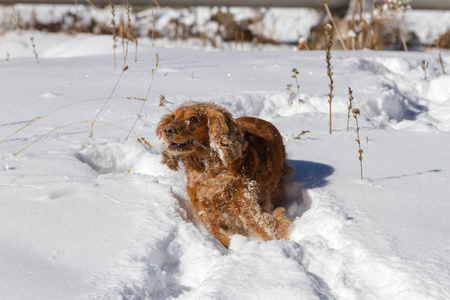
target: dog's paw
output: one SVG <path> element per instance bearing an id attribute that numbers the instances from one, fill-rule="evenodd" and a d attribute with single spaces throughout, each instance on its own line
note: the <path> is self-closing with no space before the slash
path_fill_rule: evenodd
<path id="1" fill-rule="evenodd" d="M 278 221 L 277 227 L 275 233 L 276 239 L 282 239 L 289 240 L 289 228 L 291 223 L 289 219 L 284 215 L 285 209 L 282 207 L 278 207 L 278 208 L 274 210 L 273 215 Z"/>

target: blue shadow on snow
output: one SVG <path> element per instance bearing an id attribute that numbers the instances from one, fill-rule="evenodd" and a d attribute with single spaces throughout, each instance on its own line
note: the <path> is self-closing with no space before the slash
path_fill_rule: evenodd
<path id="1" fill-rule="evenodd" d="M 309 161 L 288 160 L 288 162 L 292 168 L 296 171 L 292 181 L 305 183 L 305 188 L 316 188 L 325 186 L 327 183 L 326 177 L 330 176 L 334 172 L 334 168 L 328 165 L 323 164 Z"/>

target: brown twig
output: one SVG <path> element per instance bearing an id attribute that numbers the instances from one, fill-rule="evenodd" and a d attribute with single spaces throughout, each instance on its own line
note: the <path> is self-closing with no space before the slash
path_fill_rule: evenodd
<path id="1" fill-rule="evenodd" d="M 299 88 L 300 88 L 297 76 L 299 73 L 297 69 L 298 68 L 293 68 L 291 72 L 292 72 L 292 73 L 291 77 L 295 79 L 296 83 L 297 91 L 297 96 L 299 103 L 303 103 L 304 102 L 300 97 L 300 93 Z"/>
<path id="2" fill-rule="evenodd" d="M 405 52 L 408 52 L 408 50 L 405 38 L 403 32 L 401 28 L 399 28 L 399 33 L 403 46 Z"/>
<path id="3" fill-rule="evenodd" d="M 441 50 L 439 46 L 438 40 L 434 40 L 434 42 L 439 51 L 439 60 L 443 74 L 445 75 L 446 73 L 444 67 L 443 61 L 442 59 Z"/>
<path id="4" fill-rule="evenodd" d="M 351 88 L 352 87 L 348 87 L 349 95 L 349 103 L 348 108 L 347 125 L 347 133 L 349 130 L 349 122 L 352 110 L 353 104 L 353 99 L 354 99 L 352 94 L 353 92 Z"/>
<path id="5" fill-rule="evenodd" d="M 327 3 L 327 0 L 323 0 L 323 2 L 324 6 L 329 18 L 333 25 L 333 26 L 337 33 L 342 47 L 344 50 L 348 50 L 344 42 L 344 39 L 342 34 L 334 19 Z"/>
<path id="6" fill-rule="evenodd" d="M 159 106 L 164 106 L 164 103 L 165 99 L 164 95 L 161 94 L 159 98 L 160 99 Z"/>
<path id="7" fill-rule="evenodd" d="M 39 61 L 37 51 L 36 53 L 36 48 L 34 42 L 34 37 L 30 37 L 30 38 L 32 45 L 33 53 L 34 53 L 37 64 L 39 65 Z"/>
<path id="8" fill-rule="evenodd" d="M 311 132 L 307 130 L 305 131 L 304 129 L 298 136 L 293 139 L 296 140 L 300 140 L 301 138 L 301 136 L 306 135 L 304 134 Z"/>
<path id="9" fill-rule="evenodd" d="M 427 74 L 428 62 L 424 60 L 422 60 L 422 65 L 421 65 L 424 72 L 424 79 L 426 80 L 428 79 Z"/>
<path id="10" fill-rule="evenodd" d="M 363 167 L 362 163 L 363 159 L 362 155 L 363 151 L 361 147 L 360 137 L 359 132 L 360 129 L 358 123 L 358 115 L 360 115 L 360 110 L 356 108 L 352 110 L 353 116 L 354 117 L 356 122 L 357 136 L 356 142 L 358 143 L 358 150 L 360 165 L 361 181 L 363 178 Z"/>

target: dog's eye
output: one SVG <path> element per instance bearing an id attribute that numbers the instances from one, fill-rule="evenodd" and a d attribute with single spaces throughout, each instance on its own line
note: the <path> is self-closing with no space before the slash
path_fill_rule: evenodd
<path id="1" fill-rule="evenodd" d="M 172 115 L 171 119 L 173 120 L 171 121 L 175 120 L 175 115 Z"/>
<path id="2" fill-rule="evenodd" d="M 198 123 L 199 120 L 198 119 L 196 116 L 192 116 L 189 120 L 190 123 L 195 123 L 193 124 Z"/>

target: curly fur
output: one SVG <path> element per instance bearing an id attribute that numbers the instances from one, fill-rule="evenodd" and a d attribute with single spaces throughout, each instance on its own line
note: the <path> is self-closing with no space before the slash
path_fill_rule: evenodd
<path id="1" fill-rule="evenodd" d="M 156 131 L 158 137 L 164 139 L 165 144 L 162 153 L 162 163 L 167 165 L 171 170 L 177 171 L 181 162 L 184 166 L 188 181 L 187 188 L 191 206 L 195 215 L 225 247 L 230 245 L 230 236 L 235 234 L 260 236 L 263 240 L 280 239 L 288 239 L 290 221 L 286 218 L 282 207 L 275 208 L 282 195 L 283 186 L 286 176 L 293 172 L 286 162 L 286 154 L 281 135 L 271 123 L 257 118 L 245 117 L 235 119 L 225 108 L 209 103 L 196 103 L 183 105 L 161 119 Z"/>

